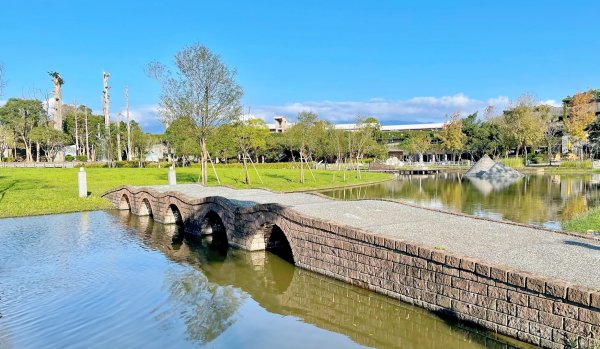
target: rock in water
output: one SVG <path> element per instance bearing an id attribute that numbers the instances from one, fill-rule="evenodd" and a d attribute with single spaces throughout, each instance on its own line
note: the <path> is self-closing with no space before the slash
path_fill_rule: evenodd
<path id="1" fill-rule="evenodd" d="M 517 171 L 508 166 L 507 166 L 502 163 L 493 161 L 490 157 L 486 154 L 469 169 L 465 174 L 466 177 L 475 177 L 483 179 L 517 178 L 523 176 Z"/>

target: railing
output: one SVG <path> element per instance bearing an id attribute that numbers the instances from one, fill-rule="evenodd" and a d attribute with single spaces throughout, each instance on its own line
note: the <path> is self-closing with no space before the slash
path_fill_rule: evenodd
<path id="1" fill-rule="evenodd" d="M 0 168 L 74 168 L 75 163 L 71 162 L 59 162 L 55 163 L 51 162 L 0 162 Z"/>

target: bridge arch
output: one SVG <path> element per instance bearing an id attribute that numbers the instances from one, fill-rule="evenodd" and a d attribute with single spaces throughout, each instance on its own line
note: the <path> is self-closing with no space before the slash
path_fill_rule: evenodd
<path id="1" fill-rule="evenodd" d="M 148 198 L 143 198 L 139 206 L 138 211 L 138 215 L 143 216 L 148 216 L 152 217 L 153 216 L 152 207 Z"/>
<path id="2" fill-rule="evenodd" d="M 295 264 L 295 260 L 294 253 L 290 240 L 283 230 L 279 225 L 272 223 L 268 223 L 262 225 L 259 230 L 264 233 L 264 237 L 265 249 L 266 250 L 272 253 L 293 264 Z"/>
<path id="3" fill-rule="evenodd" d="M 124 193 L 121 197 L 121 198 L 118 205 L 118 209 L 121 210 L 131 210 L 131 206 L 129 197 L 128 195 Z"/>
<path id="4" fill-rule="evenodd" d="M 184 221 L 183 216 L 180 210 L 177 205 L 173 204 L 170 204 L 166 209 L 166 211 L 164 215 L 164 224 L 172 224 L 183 225 Z"/>
<path id="5" fill-rule="evenodd" d="M 229 243 L 227 234 L 227 230 L 225 225 L 220 215 L 214 210 L 211 210 L 206 213 L 201 221 L 200 228 L 200 233 L 199 231 L 201 237 L 209 237 L 211 246 L 220 249 L 227 249 Z"/>

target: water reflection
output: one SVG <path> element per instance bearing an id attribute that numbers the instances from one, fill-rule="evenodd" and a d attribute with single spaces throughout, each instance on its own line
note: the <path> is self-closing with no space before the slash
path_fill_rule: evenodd
<path id="1" fill-rule="evenodd" d="M 298 268 L 271 253 L 234 250 L 215 250 L 209 241 L 172 241 L 179 231 L 177 226 L 156 224 L 150 217 L 137 217 L 119 211 L 103 212 L 93 212 L 0 220 L 0 254 L 3 262 L 0 267 L 0 347 L 13 348 L 117 347 L 236 348 L 304 348 L 308 347 L 347 348 L 375 347 L 380 348 L 501 348 L 527 347 L 521 343 L 441 318 L 429 312 L 359 288 Z"/>
<path id="2" fill-rule="evenodd" d="M 600 175 L 527 175 L 512 181 L 504 180 L 492 181 L 475 178 L 466 178 L 456 173 L 447 173 L 433 176 L 401 176 L 396 180 L 369 186 L 326 191 L 322 193 L 338 199 L 346 200 L 383 198 L 404 200 L 421 205 L 494 218 L 555 228 L 561 228 L 561 221 L 568 220 L 580 213 L 600 205 Z"/>
<path id="3" fill-rule="evenodd" d="M 172 296 L 183 302 L 189 308 L 185 313 L 205 314 L 188 317 L 188 336 L 207 344 L 235 322 L 237 309 L 243 300 L 233 289 L 240 289 L 269 312 L 294 317 L 323 329 L 345 335 L 361 345 L 380 348 L 445 348 L 512 347 L 511 341 L 449 320 L 444 320 L 429 312 L 359 288 L 295 267 L 276 255 L 263 251 L 248 252 L 229 248 L 225 253 L 215 250 L 201 240 L 185 241 L 181 244 L 172 244 L 169 237 L 176 226 L 138 224 L 139 218 L 120 213 L 120 218 L 132 226 L 141 228 L 137 233 L 149 247 L 158 249 L 172 260 L 186 263 L 202 272 L 202 276 L 192 273 L 181 275 L 172 275 L 165 279 L 165 286 L 171 290 Z M 207 309 L 216 314 L 207 315 Z"/>

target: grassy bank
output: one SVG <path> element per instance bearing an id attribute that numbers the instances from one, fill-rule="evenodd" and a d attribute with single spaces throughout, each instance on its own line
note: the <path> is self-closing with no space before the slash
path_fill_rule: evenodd
<path id="1" fill-rule="evenodd" d="M 167 183 L 167 168 L 118 168 L 114 169 L 94 168 L 87 168 L 88 191 L 91 195 L 87 198 L 78 198 L 77 177 L 77 169 L 24 169 L 0 169 L 0 217 L 9 217 L 103 209 L 112 208 L 111 204 L 99 196 L 107 190 L 122 185 L 151 185 Z M 346 172 L 346 181 L 343 180 L 343 172 L 331 171 L 313 171 L 316 179 L 314 182 L 308 170 L 305 174 L 306 184 L 299 183 L 299 170 L 260 168 L 259 173 L 265 184 L 261 184 L 255 172 L 251 172 L 252 186 L 243 183 L 243 174 L 241 168 L 216 168 L 222 184 L 238 188 L 261 187 L 278 191 L 297 191 L 357 184 L 390 179 L 391 175 L 380 173 L 363 173 L 361 179 L 356 179 L 353 172 Z M 199 168 L 177 168 L 177 183 L 197 183 Z M 211 170 L 209 177 L 209 185 L 217 185 L 216 178 Z"/>
<path id="2" fill-rule="evenodd" d="M 563 223 L 565 229 L 569 231 L 581 232 L 584 233 L 590 231 L 596 232 L 600 231 L 600 206 L 577 216 L 573 219 Z"/>

